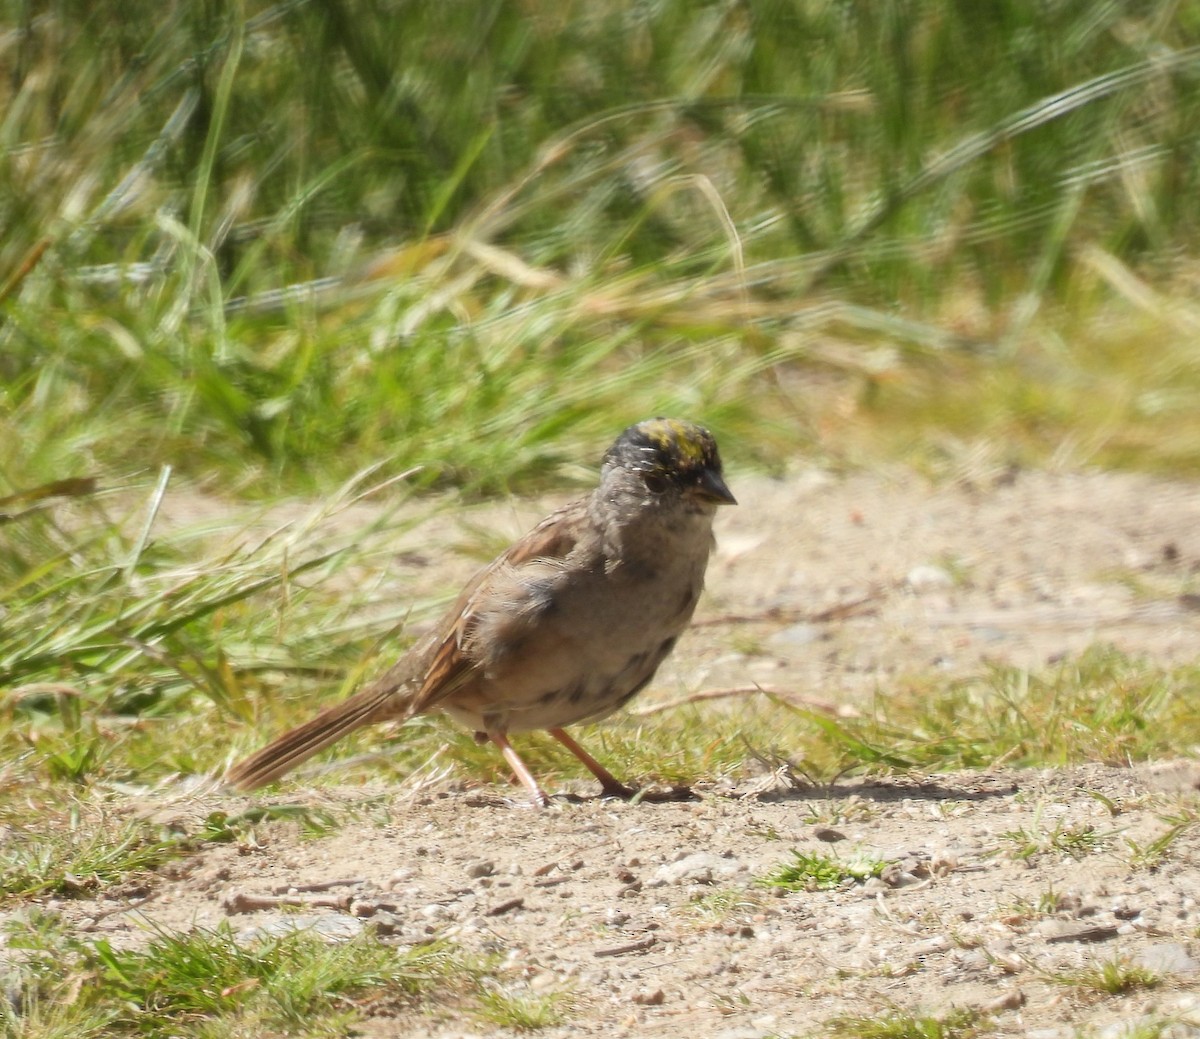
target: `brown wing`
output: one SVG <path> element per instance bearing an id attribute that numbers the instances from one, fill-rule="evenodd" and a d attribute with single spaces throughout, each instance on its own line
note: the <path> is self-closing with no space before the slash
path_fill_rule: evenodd
<path id="1" fill-rule="evenodd" d="M 464 589 L 447 616 L 448 623 L 431 653 L 424 680 L 413 699 L 412 714 L 427 711 L 465 684 L 475 673 L 478 664 L 466 656 L 463 649 L 474 627 L 481 599 L 489 593 L 491 576 L 504 567 L 517 568 L 533 560 L 564 559 L 575 547 L 585 502 L 580 499 L 551 514 L 501 555 L 479 571 Z"/>

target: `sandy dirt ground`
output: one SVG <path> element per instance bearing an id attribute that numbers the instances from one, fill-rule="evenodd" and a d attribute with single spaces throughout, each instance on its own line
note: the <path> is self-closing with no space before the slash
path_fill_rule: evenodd
<path id="1" fill-rule="evenodd" d="M 301 924 L 337 937 L 373 924 L 383 940 L 410 945 L 439 935 L 502 960 L 501 981 L 517 993 L 567 993 L 567 1020 L 543 1035 L 759 1037 L 813 1035 L 838 1015 L 982 1011 L 985 1034 L 1040 1037 L 1123 1036 L 1133 1025 L 1170 1027 L 1153 1035 L 1200 1035 L 1200 825 L 1182 832 L 1157 870 L 1146 869 L 1135 852 L 1167 832 L 1178 813 L 1200 810 L 1200 763 L 1180 760 L 1129 768 L 1101 766 L 840 781 L 830 788 L 796 788 L 765 774 L 697 787 L 701 801 L 630 805 L 586 797 L 538 812 L 504 800 L 509 791 L 351 786 L 313 796 L 313 804 L 372 805 L 326 838 L 308 839 L 280 824 L 254 849 L 214 845 L 147 889 L 57 904 L 80 928 L 115 941 L 145 941 L 146 927 L 212 927 L 224 919 L 245 934 Z M 837 476 L 806 470 L 781 479 L 730 476 L 742 505 L 721 514 L 719 548 L 697 624 L 636 708 L 710 689 L 766 684 L 852 707 L 907 674 L 972 674 L 993 661 L 1040 668 L 1102 642 L 1163 664 L 1195 661 L 1200 644 L 1200 486 L 1135 475 L 1019 472 L 936 486 L 906 470 Z M 396 586 L 449 591 L 475 564 L 444 552 L 462 533 L 443 517 L 397 546 Z M 882 876 L 825 891 L 779 892 L 757 882 L 795 849 L 890 863 Z M 365 1022 L 366 1036 L 490 1036 L 495 1028 L 455 1009 L 426 1007 Z M 1162 983 L 1114 997 L 1059 983 L 1066 973 L 1117 960 L 1156 971 Z M 551 503 L 472 509 L 463 522 L 515 536 Z M 239 811 L 253 800 L 209 792 L 154 806 L 154 816 L 196 820 L 212 810 Z M 1014 853 L 1024 835 L 1087 834 L 1088 852 L 1078 857 L 1050 848 L 1024 858 Z"/>

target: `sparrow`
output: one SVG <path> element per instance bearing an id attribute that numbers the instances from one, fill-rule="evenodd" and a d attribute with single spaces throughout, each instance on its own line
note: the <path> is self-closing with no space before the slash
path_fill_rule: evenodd
<path id="1" fill-rule="evenodd" d="M 703 588 L 718 507 L 737 504 L 725 481 L 716 441 L 708 430 L 692 422 L 659 417 L 626 428 L 604 455 L 598 484 L 592 492 L 555 511 L 473 576 L 441 621 L 390 668 L 348 699 L 328 708 L 229 769 L 225 780 L 236 789 L 251 790 L 272 782 L 344 736 L 364 726 L 440 710 L 473 731 L 480 742 L 494 742 L 537 806 L 550 801 L 509 740 L 509 733 L 545 729 L 577 757 L 600 782 L 603 796 L 633 797 L 636 792 L 618 780 L 565 731 L 566 726 L 602 719 L 625 705 L 648 684 L 690 622 Z"/>

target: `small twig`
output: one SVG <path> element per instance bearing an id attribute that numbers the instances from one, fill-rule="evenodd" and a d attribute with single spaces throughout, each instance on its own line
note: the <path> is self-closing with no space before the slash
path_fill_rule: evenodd
<path id="1" fill-rule="evenodd" d="M 149 903 L 154 902 L 158 893 L 152 892 L 143 897 L 120 903 L 106 909 L 101 909 L 89 914 L 90 924 L 80 927 L 84 931 L 90 931 L 95 930 L 97 925 L 103 920 L 113 915 L 128 912 L 139 912 Z"/>
<path id="2" fill-rule="evenodd" d="M 222 908 L 230 915 L 287 907 L 308 908 L 331 908 L 345 911 L 349 909 L 350 896 L 308 898 L 295 895 L 264 895 L 234 891 L 225 896 L 222 902 Z"/>
<path id="3" fill-rule="evenodd" d="M 61 497 L 73 498 L 91 495 L 98 491 L 98 483 L 95 477 L 78 477 L 54 481 L 8 495 L 0 497 L 0 525 L 17 521 L 38 510 L 48 507 L 50 499 Z M 15 512 L 7 511 L 9 506 L 19 506 Z"/>
<path id="4" fill-rule="evenodd" d="M 753 623 L 789 623 L 807 619 L 806 613 L 798 608 L 786 608 L 774 606 L 755 614 L 723 614 L 692 621 L 691 628 L 698 628 Z"/>
<path id="5" fill-rule="evenodd" d="M 641 940 L 620 946 L 596 950 L 592 954 L 595 958 L 613 957 L 638 952 L 647 951 L 657 943 L 655 935 L 649 935 Z"/>
<path id="6" fill-rule="evenodd" d="M 0 288 L 0 304 L 10 297 L 38 264 L 46 251 L 54 243 L 50 237 L 43 237 L 30 249 L 17 267 Z"/>
<path id="7" fill-rule="evenodd" d="M 1072 942 L 1091 943 L 1107 941 L 1117 937 L 1119 933 L 1118 927 L 1101 925 L 1067 933 L 1049 936 L 1046 940 L 1048 944 L 1055 944 Z"/>
<path id="8" fill-rule="evenodd" d="M 335 887 L 348 886 L 359 886 L 365 883 L 364 878 L 344 878 L 306 884 L 292 884 L 276 886 L 273 890 L 273 894 L 278 895 L 306 892 L 311 893 L 327 891 Z"/>
<path id="9" fill-rule="evenodd" d="M 880 601 L 885 598 L 887 589 L 874 589 L 867 594 L 858 598 L 835 604 L 807 617 L 809 623 L 826 623 L 859 615 L 869 612 Z"/>
<path id="10" fill-rule="evenodd" d="M 867 612 L 884 598 L 888 588 L 875 588 L 863 596 L 832 605 L 816 612 L 808 612 L 799 608 L 774 606 L 754 614 L 726 614 L 700 619 L 692 623 L 692 628 L 757 623 L 789 623 L 804 622 L 817 624 L 840 620 Z"/>
<path id="11" fill-rule="evenodd" d="M 516 909 L 524 908 L 524 897 L 517 896 L 492 907 L 486 911 L 485 915 L 489 917 L 493 917 L 502 915 Z"/>
<path id="12" fill-rule="evenodd" d="M 57 696 L 64 696 L 78 698 L 83 696 L 82 691 L 74 686 L 58 682 L 36 682 L 14 687 L 9 690 L 9 696 L 13 703 L 19 703 L 24 699 L 53 694 Z"/>
<path id="13" fill-rule="evenodd" d="M 749 685 L 705 690 L 680 698 L 631 710 L 626 713 L 636 717 L 644 717 L 702 701 L 750 695 L 756 693 L 781 699 L 792 704 L 835 716 L 857 716 L 857 712 L 851 708 L 818 698 L 795 693 L 775 686 L 761 685 Z"/>

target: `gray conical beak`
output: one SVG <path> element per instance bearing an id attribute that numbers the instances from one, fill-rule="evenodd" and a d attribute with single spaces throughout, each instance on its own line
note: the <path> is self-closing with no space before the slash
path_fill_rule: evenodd
<path id="1" fill-rule="evenodd" d="M 704 469 L 700 475 L 693 492 L 696 498 L 718 504 L 737 505 L 736 499 L 727 486 L 720 471 L 712 469 Z"/>

